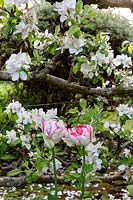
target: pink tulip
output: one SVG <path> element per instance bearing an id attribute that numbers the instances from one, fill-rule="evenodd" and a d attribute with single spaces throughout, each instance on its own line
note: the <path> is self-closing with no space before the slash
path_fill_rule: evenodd
<path id="1" fill-rule="evenodd" d="M 80 124 L 72 128 L 68 128 L 68 131 L 66 135 L 62 138 L 64 142 L 66 142 L 68 146 L 79 145 L 83 146 L 87 146 L 89 143 L 90 142 L 92 141 L 92 127 L 90 125 Z"/>
<path id="2" fill-rule="evenodd" d="M 43 134 L 44 142 L 45 143 L 47 147 L 52 148 L 53 148 L 55 144 L 59 142 L 62 138 L 63 135 L 66 134 L 67 130 L 66 128 L 66 124 L 61 120 L 53 119 L 46 119 L 48 120 L 42 119 L 42 130 Z"/>

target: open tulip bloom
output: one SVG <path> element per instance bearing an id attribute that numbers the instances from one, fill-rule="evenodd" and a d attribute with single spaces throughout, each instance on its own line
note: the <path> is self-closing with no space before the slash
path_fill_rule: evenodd
<path id="1" fill-rule="evenodd" d="M 87 146 L 92 140 L 92 127 L 89 125 L 84 124 L 80 124 L 72 128 L 68 128 L 67 134 L 62 137 L 64 138 L 62 138 L 65 143 L 69 146 L 79 145 L 83 146 Z"/>
<path id="2" fill-rule="evenodd" d="M 72 128 L 68 128 L 68 130 L 67 134 L 63 136 L 63 140 L 68 146 L 79 145 L 82 147 L 82 156 L 83 154 L 82 168 L 80 180 L 81 184 L 81 199 L 83 200 L 84 198 L 84 192 L 85 176 L 85 146 L 86 146 L 92 141 L 92 137 L 93 131 L 91 126 L 89 125 L 84 124 L 80 124 Z"/>

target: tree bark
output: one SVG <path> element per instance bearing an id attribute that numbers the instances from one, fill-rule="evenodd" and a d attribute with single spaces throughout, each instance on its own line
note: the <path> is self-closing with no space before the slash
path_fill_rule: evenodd
<path id="1" fill-rule="evenodd" d="M 22 176 L 18 177 L 0 177 L 0 187 L 23 187 L 27 184 L 26 179 L 26 177 L 25 176 Z M 105 176 L 96 176 L 96 177 L 94 176 L 95 179 L 100 180 L 103 182 L 107 183 L 111 183 L 110 184 L 114 181 L 119 180 L 125 181 L 127 179 L 122 175 L 126 172 L 125 171 L 122 171 L 118 172 L 116 174 L 112 175 L 107 174 L 106 178 Z M 37 179 L 36 183 L 54 183 L 54 176 L 52 175 L 44 175 L 40 177 L 38 177 L 38 181 Z M 68 184 L 71 182 L 67 181 L 69 182 L 64 181 L 64 177 L 62 176 L 58 176 L 57 179 L 58 184 Z"/>
<path id="2" fill-rule="evenodd" d="M 133 7 L 133 0 L 83 0 L 84 4 L 98 4 L 98 7 L 101 8 L 116 7 L 130 8 L 132 11 Z"/>
<path id="3" fill-rule="evenodd" d="M 133 10 L 133 0 L 83 0 L 83 3 L 86 4 L 98 4 L 98 7 L 101 8 L 116 7 L 131 8 L 129 9 Z M 47 0 L 48 2 L 55 3 L 57 1 L 61 2 L 63 0 Z"/>
<path id="4" fill-rule="evenodd" d="M 37 79 L 39 82 L 39 80 L 43 80 L 43 81 L 60 89 L 64 92 L 67 91 L 69 91 L 76 94 L 83 94 L 95 96 L 102 96 L 106 97 L 115 96 L 121 96 L 125 97 L 128 96 L 133 97 L 133 87 L 117 88 L 91 88 L 84 86 L 79 85 L 78 83 L 70 82 L 61 78 L 57 77 L 54 76 L 46 73 L 46 69 L 44 69 L 40 71 L 35 71 L 30 73 L 30 79 Z M 12 81 L 10 74 L 9 74 L 6 72 L 4 72 L 0 71 L 0 80 L 7 81 Z"/>

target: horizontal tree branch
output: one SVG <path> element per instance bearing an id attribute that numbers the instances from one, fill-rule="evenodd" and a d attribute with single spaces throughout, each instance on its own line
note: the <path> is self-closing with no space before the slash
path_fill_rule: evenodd
<path id="1" fill-rule="evenodd" d="M 101 8 L 116 7 L 120 7 L 133 9 L 133 0 L 83 0 L 83 3 L 86 4 L 99 4 L 97 5 Z M 63 0 L 47 0 L 47 1 L 52 3 L 52 4 L 56 2 L 57 1 L 61 2 Z"/>
<path id="2" fill-rule="evenodd" d="M 0 187 L 21 187 L 26 185 L 26 178 L 23 174 L 23 176 L 17 177 L 0 177 Z M 98 176 L 94 177 L 95 179 L 100 180 L 103 182 L 107 183 L 111 183 L 110 184 L 114 181 L 119 180 L 125 181 L 125 177 L 124 179 L 123 174 L 126 172 L 124 171 L 120 171 L 122 172 L 117 172 L 117 173 L 113 175 L 109 175 L 109 173 L 106 177 L 104 176 Z M 35 182 L 38 183 L 54 183 L 54 176 L 52 175 L 43 175 L 37 178 L 39 179 Z M 67 181 L 69 182 L 64 181 L 64 177 L 62 176 L 57 176 L 57 180 L 58 184 L 67 184 L 71 182 Z"/>
<path id="3" fill-rule="evenodd" d="M 116 7 L 120 7 L 133 9 L 133 0 L 84 0 L 82 1 L 86 4 L 99 4 L 97 5 L 101 8 Z"/>
<path id="4" fill-rule="evenodd" d="M 19 177 L 0 177 L 0 187 L 21 187 L 26 185 L 26 178 L 25 176 L 21 176 Z M 39 177 L 37 181 L 35 182 L 40 183 L 54 183 L 54 177 L 51 175 L 44 175 L 46 176 L 42 175 L 44 176 Z M 57 180 L 59 184 L 65 183 L 64 182 L 64 178 L 62 176 L 58 176 L 60 177 L 57 177 Z"/>
<path id="5" fill-rule="evenodd" d="M 35 71 L 30 73 L 30 78 L 33 79 L 43 80 L 45 82 L 58 88 L 63 90 L 64 91 L 66 90 L 76 94 L 76 93 L 89 95 L 96 96 L 103 96 L 107 97 L 114 96 L 133 96 L 133 87 L 117 88 L 91 88 L 84 86 L 82 86 L 77 83 L 72 82 L 68 82 L 68 81 L 58 77 L 52 76 L 54 75 L 47 74 L 47 70 L 45 69 L 44 69 L 40 71 Z M 0 71 L 0 80 L 7 81 L 12 81 L 10 74 L 9 74 L 6 72 L 4 72 Z"/>

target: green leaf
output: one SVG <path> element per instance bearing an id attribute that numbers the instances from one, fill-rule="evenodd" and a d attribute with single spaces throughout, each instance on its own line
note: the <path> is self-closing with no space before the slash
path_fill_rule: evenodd
<path id="1" fill-rule="evenodd" d="M 87 124 L 91 122 L 91 117 L 89 113 L 84 113 L 86 114 L 81 115 L 79 119 L 80 123 L 85 124 Z"/>
<path id="2" fill-rule="evenodd" d="M 128 191 L 130 196 L 133 196 L 133 185 L 128 185 L 127 188 Z"/>
<path id="3" fill-rule="evenodd" d="M 103 84 L 104 82 L 104 78 L 100 75 L 98 75 L 99 81 L 100 79 Z"/>
<path id="4" fill-rule="evenodd" d="M 27 183 L 29 183 L 36 182 L 38 179 L 38 175 L 34 172 L 31 170 L 25 170 L 26 174 L 26 179 Z"/>
<path id="5" fill-rule="evenodd" d="M 11 119 L 12 113 L 9 112 L 8 114 L 8 118 Z"/>
<path id="6" fill-rule="evenodd" d="M 73 113 L 78 113 L 79 111 L 77 107 L 69 109 L 68 113 L 75 114 Z"/>
<path id="7" fill-rule="evenodd" d="M 6 155 L 2 155 L 0 158 L 2 160 L 11 160 L 16 159 L 16 155 L 10 154 Z"/>
<path id="8" fill-rule="evenodd" d="M 122 48 L 128 47 L 126 46 L 129 45 L 129 41 L 124 41 L 122 44 Z"/>
<path id="9" fill-rule="evenodd" d="M 59 35 L 58 34 L 60 31 L 60 25 L 57 25 L 55 28 L 55 35 Z"/>
<path id="10" fill-rule="evenodd" d="M 49 46 L 46 50 L 47 52 L 53 55 L 54 55 L 56 50 L 56 46 L 53 44 L 49 45 Z"/>
<path id="11" fill-rule="evenodd" d="M 4 0 L 0 0 L 0 5 L 2 8 L 4 4 Z"/>
<path id="12" fill-rule="evenodd" d="M 24 129 L 27 133 L 28 132 L 32 129 L 31 128 L 30 124 L 26 124 L 25 126 L 24 124 Z"/>
<path id="13" fill-rule="evenodd" d="M 108 198 L 104 195 L 102 195 L 101 199 L 104 200 L 108 200 Z"/>
<path id="14" fill-rule="evenodd" d="M 76 25 L 72 25 L 69 29 L 69 31 L 68 31 L 70 35 L 72 35 L 77 38 L 79 38 L 81 34 L 79 27 Z"/>
<path id="15" fill-rule="evenodd" d="M 8 146 L 6 143 L 2 142 L 0 142 L 0 155 L 5 154 L 6 150 L 7 152 Z M 0 158 L 1 160 L 1 155 Z"/>
<path id="16" fill-rule="evenodd" d="M 50 193 L 48 193 L 48 200 L 56 200 L 54 196 L 55 195 L 53 195 Z"/>
<path id="17" fill-rule="evenodd" d="M 81 63 L 83 63 L 87 62 L 87 58 L 85 56 L 81 56 L 77 58 L 77 61 Z"/>
<path id="18" fill-rule="evenodd" d="M 87 101 L 85 99 L 81 98 L 80 101 L 80 106 L 83 110 L 84 109 L 87 107 Z"/>
<path id="19" fill-rule="evenodd" d="M 32 45 L 34 41 L 34 37 L 32 32 L 31 34 L 29 31 L 28 38 L 30 44 L 30 48 L 32 48 Z"/>
<path id="20" fill-rule="evenodd" d="M 7 39 L 8 35 L 12 29 L 15 25 L 15 23 L 12 23 L 7 26 L 3 28 L 3 30 L 2 34 L 5 39 L 6 37 Z"/>
<path id="21" fill-rule="evenodd" d="M 34 57 L 37 58 L 39 57 L 38 50 L 36 49 L 34 49 L 33 52 Z"/>
<path id="22" fill-rule="evenodd" d="M 19 169 L 15 169 L 10 171 L 7 173 L 7 177 L 8 176 L 12 177 L 17 175 L 23 171 Z"/>
<path id="23" fill-rule="evenodd" d="M 128 47 L 128 51 L 131 55 L 133 52 L 133 44 L 130 44 Z"/>
<path id="24" fill-rule="evenodd" d="M 78 0 L 76 4 L 76 13 L 78 16 L 81 12 L 83 7 L 83 1 L 82 0 Z"/>
<path id="25" fill-rule="evenodd" d="M 41 171 L 44 167 L 48 166 L 48 161 L 44 159 L 45 160 L 40 160 L 39 158 L 36 162 L 36 169 L 37 167 L 38 171 Z"/>
<path id="26" fill-rule="evenodd" d="M 76 72 L 78 72 L 80 67 L 78 63 L 76 63 L 73 67 L 73 73 L 76 74 L 78 73 Z"/>

